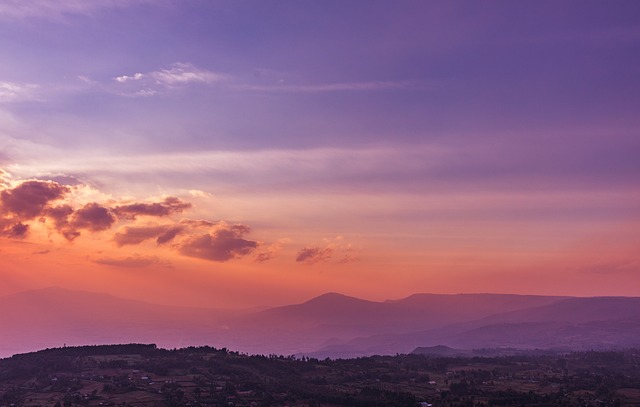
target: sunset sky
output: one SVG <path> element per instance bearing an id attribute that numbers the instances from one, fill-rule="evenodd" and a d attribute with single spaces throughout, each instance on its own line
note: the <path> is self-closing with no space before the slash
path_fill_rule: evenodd
<path id="1" fill-rule="evenodd" d="M 248 307 L 299 302 L 329 291 L 375 300 L 399 298 L 418 292 L 445 293 L 470 292 L 640 296 L 640 1 L 423 1 L 2 0 L 0 10 L 0 295 L 52 286 L 107 293 L 156 303 L 224 307 Z"/>

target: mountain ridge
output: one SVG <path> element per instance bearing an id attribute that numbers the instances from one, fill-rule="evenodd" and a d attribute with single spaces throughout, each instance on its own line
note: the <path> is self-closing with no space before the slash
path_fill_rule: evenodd
<path id="1" fill-rule="evenodd" d="M 197 345 L 211 345 L 256 354 L 296 354 L 336 356 L 407 353 L 416 348 L 440 345 L 464 349 L 511 346 L 527 349 L 538 347 L 562 347 L 583 349 L 591 345 L 600 348 L 633 345 L 640 336 L 640 297 L 624 297 L 610 296 L 588 297 L 550 296 L 511 294 L 441 294 L 417 293 L 397 300 L 371 301 L 334 292 L 325 293 L 303 302 L 260 310 L 227 312 L 219 309 L 161 305 L 117 297 L 110 294 L 71 290 L 55 286 L 0 296 L 0 309 L 12 310 L 0 314 L 0 356 L 18 351 L 69 344 L 103 344 L 129 342 L 154 342 L 166 347 Z"/>

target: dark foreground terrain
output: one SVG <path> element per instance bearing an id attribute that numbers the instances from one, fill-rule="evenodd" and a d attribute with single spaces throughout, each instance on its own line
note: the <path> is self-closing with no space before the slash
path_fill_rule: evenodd
<path id="1" fill-rule="evenodd" d="M 206 347 L 165 350 L 152 345 L 123 345 L 70 347 L 52 349 L 0 359 L 0 406 L 65 406 L 411 406 L 640 406 L 640 350 L 609 352 L 578 352 L 563 354 L 519 354 L 515 352 L 509 356 L 433 356 L 421 354 L 378 356 L 339 360 L 298 359 L 278 356 L 252 356 Z"/>

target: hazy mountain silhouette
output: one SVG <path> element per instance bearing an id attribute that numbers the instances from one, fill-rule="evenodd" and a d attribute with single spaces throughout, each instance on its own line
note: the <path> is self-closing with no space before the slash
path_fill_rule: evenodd
<path id="1" fill-rule="evenodd" d="M 563 298 L 554 300 L 551 304 L 496 314 L 468 322 L 452 324 L 435 330 L 423 330 L 406 333 L 393 333 L 356 338 L 341 344 L 334 343 L 311 355 L 321 357 L 333 355 L 348 357 L 380 353 L 407 352 L 418 347 L 428 347 L 442 344 L 453 347 L 467 349 L 510 347 L 525 349 L 557 349 L 576 350 L 622 348 L 640 345 L 640 298 L 618 297 L 592 297 L 590 298 Z"/>
<path id="2" fill-rule="evenodd" d="M 419 347 L 415 349 L 412 353 L 416 354 L 420 354 L 429 356 L 440 357 L 466 356 L 473 355 L 473 352 L 468 350 L 457 349 L 442 345 L 435 345 L 437 346 L 425 347 Z"/>
<path id="3" fill-rule="evenodd" d="M 230 321 L 228 334 L 234 338 L 234 345 L 242 351 L 253 353 L 301 353 L 312 352 L 325 347 L 338 346 L 354 338 L 393 333 L 407 333 L 419 330 L 433 330 L 443 328 L 452 324 L 470 321 L 499 312 L 519 310 L 530 307 L 546 305 L 568 297 L 552 297 L 497 294 L 465 294 L 453 295 L 431 294 L 416 294 L 403 299 L 380 302 L 369 301 L 334 293 L 329 293 L 317 297 L 303 303 L 273 308 Z M 390 349 L 389 353 L 397 352 Z"/>
<path id="4" fill-rule="evenodd" d="M 403 299 L 380 302 L 364 300 L 335 293 L 324 294 L 303 303 L 250 312 L 166 306 L 119 298 L 105 294 L 75 291 L 58 288 L 47 288 L 0 297 L 0 356 L 61 345 L 155 342 L 164 347 L 207 345 L 260 354 L 302 354 L 321 357 L 347 357 L 377 354 L 408 353 L 419 347 L 446 346 L 459 349 L 509 347 L 525 349 L 542 348 L 586 349 L 595 348 L 615 348 L 640 345 L 640 298 L 614 297 L 579 298 L 498 294 L 416 294 Z"/>
<path id="5" fill-rule="evenodd" d="M 158 342 L 170 347 L 210 341 L 220 318 L 229 316 L 226 312 L 218 310 L 157 305 L 138 301 L 118 298 L 107 294 L 68 290 L 57 287 L 50 287 L 0 297 L 0 356 L 54 346 L 88 344 L 105 344 L 139 342 Z"/>

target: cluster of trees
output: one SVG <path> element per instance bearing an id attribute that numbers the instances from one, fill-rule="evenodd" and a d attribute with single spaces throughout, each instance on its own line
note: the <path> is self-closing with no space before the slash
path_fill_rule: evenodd
<path id="1" fill-rule="evenodd" d="M 155 404 L 169 407 L 211 405 L 280 405 L 300 403 L 311 406 L 326 404 L 349 406 L 418 406 L 419 402 L 427 399 L 435 406 L 484 406 L 599 405 L 616 406 L 640 404 L 640 400 L 626 400 L 618 391 L 622 389 L 640 389 L 640 352 L 633 350 L 614 352 L 583 352 L 558 355 L 528 355 L 497 357 L 429 357 L 422 355 L 378 356 L 338 360 L 255 355 L 251 356 L 212 347 L 195 347 L 167 350 L 151 345 L 124 345 L 71 347 L 47 350 L 0 360 L 0 406 L 21 406 L 29 395 L 39 392 L 51 394 L 51 398 L 65 406 L 108 404 L 115 396 L 121 400 L 134 391 L 147 391 Z M 102 382 L 102 388 L 85 395 L 82 390 L 87 381 Z"/>

